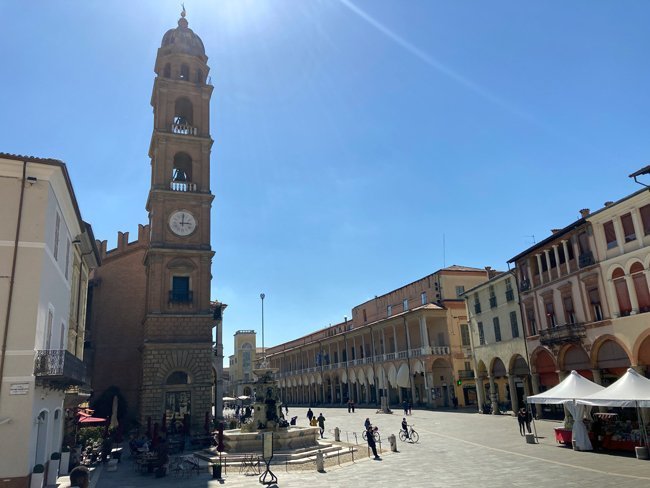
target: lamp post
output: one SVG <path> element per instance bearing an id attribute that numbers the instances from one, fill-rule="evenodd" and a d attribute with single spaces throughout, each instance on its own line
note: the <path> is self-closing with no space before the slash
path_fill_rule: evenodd
<path id="1" fill-rule="evenodd" d="M 265 294 L 261 292 L 260 296 L 261 302 L 261 318 L 262 340 L 262 348 L 263 360 L 263 364 L 266 365 L 266 356 L 264 340 L 264 304 Z"/>

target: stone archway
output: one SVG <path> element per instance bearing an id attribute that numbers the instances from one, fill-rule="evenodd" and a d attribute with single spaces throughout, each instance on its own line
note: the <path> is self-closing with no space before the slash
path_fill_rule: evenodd
<path id="1" fill-rule="evenodd" d="M 431 387 L 433 390 L 433 396 L 436 396 L 432 400 L 435 407 L 448 407 L 452 404 L 453 376 L 453 370 L 450 364 L 446 359 L 441 358 L 436 358 L 433 363 L 431 371 L 432 378 Z"/>
<path id="2" fill-rule="evenodd" d="M 551 353 L 546 348 L 539 348 L 534 351 L 531 361 L 534 367 L 534 372 L 536 376 L 533 377 L 533 393 L 537 393 L 548 390 L 559 383 L 559 377 L 557 373 L 557 366 Z M 536 385 L 538 391 L 536 391 Z"/>
<path id="3" fill-rule="evenodd" d="M 574 370 L 584 377 L 594 382 L 594 376 L 592 371 L 589 357 L 585 350 L 580 345 L 571 345 L 562 352 L 560 362 L 562 371 L 569 372 Z"/>
<path id="4" fill-rule="evenodd" d="M 603 386 L 609 386 L 624 374 L 631 365 L 630 359 L 627 353 L 621 345 L 615 340 L 609 338 L 600 343 L 593 354 L 595 358 L 596 367 L 600 372 Z"/>

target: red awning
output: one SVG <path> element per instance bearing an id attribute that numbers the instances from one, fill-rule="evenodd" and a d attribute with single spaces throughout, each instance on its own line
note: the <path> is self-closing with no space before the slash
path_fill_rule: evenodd
<path id="1" fill-rule="evenodd" d="M 83 417 L 79 419 L 79 423 L 85 423 L 83 424 L 90 423 L 101 423 L 106 422 L 106 418 L 89 417 L 91 416 L 87 417 Z"/>

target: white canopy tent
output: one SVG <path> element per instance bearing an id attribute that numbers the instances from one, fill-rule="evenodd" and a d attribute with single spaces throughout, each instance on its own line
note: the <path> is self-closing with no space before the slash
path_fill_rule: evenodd
<path id="1" fill-rule="evenodd" d="M 626 373 L 609 387 L 578 400 L 579 404 L 594 406 L 631 407 L 636 407 L 641 431 L 646 447 L 648 444 L 648 439 L 643 420 L 639 411 L 639 407 L 650 407 L 650 380 L 641 375 L 632 368 L 628 368 Z"/>
<path id="2" fill-rule="evenodd" d="M 542 404 L 563 404 L 569 411 L 574 419 L 572 434 L 572 439 L 575 440 L 577 448 L 581 450 L 593 450 L 586 428 L 581 420 L 587 407 L 585 404 L 577 403 L 576 399 L 581 399 L 597 393 L 605 388 L 583 377 L 573 369 L 570 374 L 560 383 L 549 390 L 539 394 L 527 397 L 527 401 L 531 403 Z"/>

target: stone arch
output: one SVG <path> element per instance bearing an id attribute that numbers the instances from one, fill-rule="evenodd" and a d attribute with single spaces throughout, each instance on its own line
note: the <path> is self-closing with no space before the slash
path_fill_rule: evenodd
<path id="1" fill-rule="evenodd" d="M 422 361 L 418 359 L 419 360 L 414 361 L 414 363 L 412 367 L 412 372 L 413 374 L 417 374 L 426 372 L 425 366 L 424 365 Z"/>
<path id="2" fill-rule="evenodd" d="M 349 375 L 349 379 L 351 383 L 355 383 L 357 382 L 357 378 L 356 373 L 354 368 L 352 368 L 348 370 Z"/>
<path id="3" fill-rule="evenodd" d="M 360 368 L 357 377 L 360 384 L 365 384 L 366 382 L 365 372 L 364 372 L 363 368 Z"/>
<path id="4" fill-rule="evenodd" d="M 633 348 L 634 352 L 633 359 L 636 365 L 641 365 L 650 366 L 650 328 L 647 328 L 643 333 L 638 336 Z"/>
<path id="5" fill-rule="evenodd" d="M 374 384 L 374 372 L 372 368 L 373 367 L 368 366 L 366 370 L 366 377 L 369 384 L 372 385 Z"/>
<path id="6" fill-rule="evenodd" d="M 391 386 L 396 387 L 397 387 L 397 370 L 394 364 L 391 363 L 388 369 L 387 379 Z"/>
<path id="7" fill-rule="evenodd" d="M 182 371 L 187 373 L 192 383 L 209 383 L 211 379 L 206 371 L 201 371 L 197 370 L 197 362 L 193 355 L 177 351 L 171 351 L 165 356 L 157 369 L 157 384 L 165 384 L 168 376 L 175 371 Z"/>
<path id="8" fill-rule="evenodd" d="M 518 376 L 525 376 L 530 374 L 530 369 L 525 359 L 519 354 L 514 354 L 510 359 L 508 369 L 509 373 Z"/>
<path id="9" fill-rule="evenodd" d="M 178 370 L 170 373 L 167 377 L 165 381 L 165 385 L 169 386 L 182 385 L 190 384 L 191 382 L 190 376 L 184 371 Z"/>
<path id="10" fill-rule="evenodd" d="M 531 366 L 534 372 L 539 375 L 539 384 L 547 389 L 559 384 L 559 378 L 557 372 L 558 369 L 556 361 L 552 353 L 544 347 L 540 346 L 534 350 L 531 356 Z"/>
<path id="11" fill-rule="evenodd" d="M 181 151 L 175 154 L 173 160 L 173 165 L 172 180 L 176 182 L 192 182 L 192 169 L 193 165 L 191 156 L 186 153 Z"/>
<path id="12" fill-rule="evenodd" d="M 342 371 L 341 374 L 341 383 L 347 383 L 348 381 L 348 376 L 346 372 L 347 371 Z"/>
<path id="13" fill-rule="evenodd" d="M 508 374 L 504 363 L 498 356 L 491 359 L 490 370 L 492 376 L 497 377 L 504 377 Z"/>
<path id="14" fill-rule="evenodd" d="M 560 367 L 560 370 L 568 372 L 574 370 L 576 371 L 584 377 L 593 381 L 593 374 L 591 370 L 591 361 L 586 351 L 579 345 L 573 344 L 563 348 L 558 356 L 558 363 Z"/>
<path id="15" fill-rule="evenodd" d="M 596 369 L 600 369 L 604 385 L 610 384 L 624 374 L 631 365 L 631 355 L 627 348 L 623 343 L 613 336 L 608 334 L 598 338 L 593 347 L 591 353 L 591 359 Z"/>
<path id="16" fill-rule="evenodd" d="M 186 97 L 182 96 L 175 100 L 173 124 L 172 132 L 186 134 L 187 132 L 180 132 L 177 130 L 185 130 L 185 127 L 193 125 L 193 106 L 191 101 Z"/>
<path id="17" fill-rule="evenodd" d="M 487 376 L 487 368 L 483 360 L 479 360 L 478 364 L 477 365 L 477 374 L 479 377 L 483 376 Z"/>
<path id="18" fill-rule="evenodd" d="M 376 380 L 375 382 L 377 387 L 383 389 L 387 388 L 387 374 L 383 366 L 378 365 L 377 367 L 376 365 L 376 371 L 375 376 Z"/>
<path id="19" fill-rule="evenodd" d="M 397 372 L 396 381 L 396 385 L 400 387 L 406 388 L 410 387 L 409 367 L 406 363 L 402 363 L 399 368 Z"/>
<path id="20" fill-rule="evenodd" d="M 189 259 L 185 258 L 176 258 L 167 263 L 167 268 L 173 270 L 182 270 L 188 272 L 195 271 L 196 267 L 193 261 Z"/>

